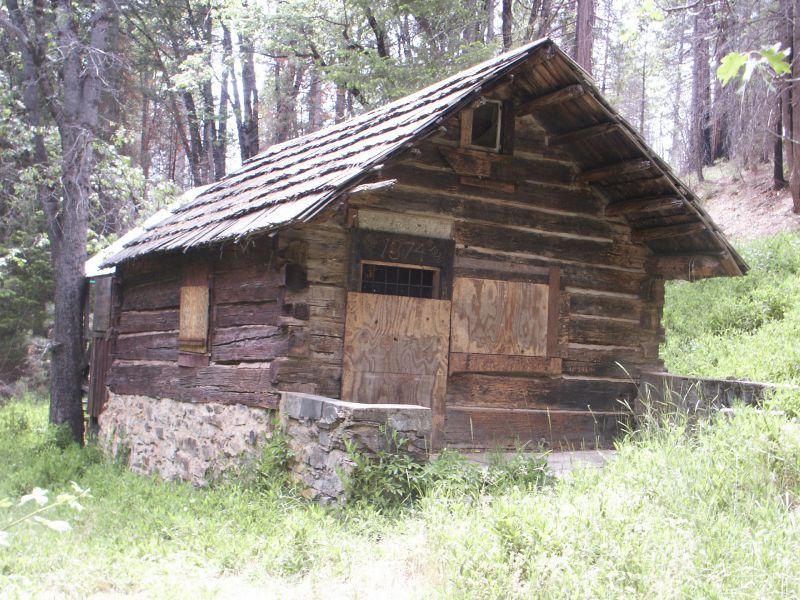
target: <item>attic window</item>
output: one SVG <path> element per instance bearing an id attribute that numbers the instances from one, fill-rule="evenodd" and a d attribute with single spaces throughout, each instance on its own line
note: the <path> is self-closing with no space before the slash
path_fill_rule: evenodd
<path id="1" fill-rule="evenodd" d="M 499 150 L 501 143 L 501 119 L 502 107 L 500 101 L 488 101 L 472 109 L 472 121 L 470 145 L 490 149 Z"/>
<path id="2" fill-rule="evenodd" d="M 430 299 L 436 297 L 438 285 L 438 270 L 431 269 L 363 262 L 362 266 L 361 281 L 361 292 L 367 293 L 413 297 Z"/>

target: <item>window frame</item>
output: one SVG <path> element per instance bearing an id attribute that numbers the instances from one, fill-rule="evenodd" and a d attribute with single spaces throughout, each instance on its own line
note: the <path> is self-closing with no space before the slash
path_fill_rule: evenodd
<path id="1" fill-rule="evenodd" d="M 368 293 L 373 294 L 426 299 L 425 298 L 401 294 L 379 294 L 376 292 L 363 291 L 363 275 L 364 267 L 369 265 L 411 269 L 421 271 L 428 271 L 433 273 L 433 277 L 432 294 L 430 299 L 439 299 L 440 293 L 440 288 L 441 268 L 423 265 L 404 263 L 397 263 L 384 261 L 368 260 L 361 260 L 360 262 L 357 287 L 360 293 Z"/>

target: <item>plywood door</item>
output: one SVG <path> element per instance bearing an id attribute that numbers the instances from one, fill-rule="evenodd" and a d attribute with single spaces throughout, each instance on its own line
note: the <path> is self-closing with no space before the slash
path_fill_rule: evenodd
<path id="1" fill-rule="evenodd" d="M 434 438 L 443 425 L 450 326 L 450 301 L 350 292 L 348 296 L 344 347 L 342 399 L 361 403 L 393 403 L 423 405 L 432 408 Z"/>

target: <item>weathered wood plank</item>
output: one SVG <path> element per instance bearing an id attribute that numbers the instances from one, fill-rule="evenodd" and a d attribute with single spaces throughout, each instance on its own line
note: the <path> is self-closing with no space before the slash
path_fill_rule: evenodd
<path id="1" fill-rule="evenodd" d="M 353 401 L 368 403 L 388 402 L 409 403 L 432 407 L 437 397 L 443 399 L 446 380 L 447 353 L 450 325 L 450 302 L 444 301 L 371 294 L 349 293 L 344 348 L 343 398 Z M 420 384 L 409 385 L 415 376 L 420 379 Z M 393 401 L 391 397 L 401 398 Z"/>
<path id="2" fill-rule="evenodd" d="M 135 333 L 165 331 L 177 331 L 179 323 L 178 309 L 167 309 L 165 310 L 141 311 L 124 311 L 120 313 L 119 321 L 117 327 L 119 333 Z"/>
<path id="3" fill-rule="evenodd" d="M 530 114 L 547 107 L 569 101 L 579 97 L 586 93 L 586 89 L 582 84 L 578 83 L 563 88 L 538 97 L 523 103 L 517 106 L 516 114 L 519 116 Z"/>
<path id="4" fill-rule="evenodd" d="M 215 308 L 215 327 L 220 328 L 253 325 L 275 325 L 279 317 L 286 314 L 284 306 L 277 302 L 263 302 L 261 303 L 217 304 Z M 306 306 L 306 319 L 308 308 Z"/>
<path id="5" fill-rule="evenodd" d="M 646 160 L 630 160 L 583 171 L 576 176 L 576 181 L 583 183 L 591 183 L 612 180 L 616 180 L 627 175 L 638 173 L 648 170 L 651 166 L 651 162 Z"/>
<path id="6" fill-rule="evenodd" d="M 279 327 L 267 325 L 252 325 L 219 329 L 215 331 L 211 350 L 213 362 L 269 361 L 280 356 L 288 356 L 292 350 L 303 346 L 304 342 L 296 333 L 292 337 L 285 327 Z"/>
<path id="7" fill-rule="evenodd" d="M 115 363 L 109 377 L 109 387 L 114 393 L 121 394 L 143 395 L 156 398 L 170 398 L 175 400 L 196 403 L 217 402 L 225 404 L 243 404 L 268 408 L 277 408 L 279 397 L 277 390 L 271 385 L 269 368 L 213 365 L 205 367 L 179 367 L 175 364 Z"/>
<path id="8" fill-rule="evenodd" d="M 451 352 L 449 362 L 449 374 L 462 373 L 507 374 L 528 375 L 558 375 L 561 371 L 561 359 L 537 356 L 478 354 Z"/>
<path id="9" fill-rule="evenodd" d="M 647 266 L 648 271 L 667 279 L 677 279 L 694 280 L 726 274 L 722 261 L 717 256 L 691 255 L 661 256 L 655 256 L 650 259 Z"/>
<path id="10" fill-rule="evenodd" d="M 526 253 L 549 258 L 583 262 L 591 264 L 610 265 L 627 268 L 643 269 L 649 251 L 641 245 L 621 242 L 607 242 L 584 239 L 570 239 L 549 234 L 498 226 L 461 222 L 457 222 L 455 232 L 455 238 L 458 243 L 468 247 L 473 246 L 507 252 Z"/>
<path id="11" fill-rule="evenodd" d="M 560 134 L 548 137 L 548 146 L 560 146 L 573 144 L 577 142 L 585 142 L 591 138 L 617 131 L 619 128 L 619 124 L 615 122 L 608 122 L 581 128 Z"/>
<path id="12" fill-rule="evenodd" d="M 648 335 L 640 326 L 639 322 L 617 321 L 601 318 L 580 318 L 576 315 L 572 315 L 570 322 L 570 343 L 634 346 L 647 339 Z"/>
<path id="13" fill-rule="evenodd" d="M 116 340 L 113 353 L 115 358 L 130 360 L 153 360 L 176 361 L 178 356 L 178 334 L 174 331 L 129 335 L 119 335 Z"/>
<path id="14" fill-rule="evenodd" d="M 215 302 L 220 303 L 259 302 L 276 301 L 280 296 L 282 288 L 285 284 L 285 271 L 272 268 L 265 264 L 257 264 L 238 269 L 219 271 L 215 272 L 214 291 Z"/>
<path id="15" fill-rule="evenodd" d="M 638 198 L 614 202 L 606 206 L 605 214 L 610 217 L 622 216 L 667 210 L 674 210 L 682 208 L 684 204 L 682 199 L 676 196 L 666 196 Z"/>
<path id="16" fill-rule="evenodd" d="M 165 276 L 151 279 L 144 283 L 132 284 L 124 280 L 122 286 L 122 311 L 130 311 L 153 310 L 172 308 L 178 308 L 180 301 L 180 286 L 178 277 Z"/>
<path id="17" fill-rule="evenodd" d="M 612 447 L 613 441 L 620 433 L 620 417 L 612 413 L 591 413 L 584 411 L 552 411 L 540 410 L 498 411 L 479 409 L 448 408 L 446 426 L 446 444 L 452 447 L 493 449 L 498 448 L 524 448 L 531 451 L 542 449 L 568 450 Z"/>
<path id="18" fill-rule="evenodd" d="M 447 406 L 479 407 L 517 409 L 586 410 L 610 411 L 620 408 L 619 399 L 633 397 L 636 391 L 635 385 L 631 381 L 602 378 L 592 378 L 566 379 L 559 377 L 493 375 L 483 374 L 461 373 L 450 376 L 448 383 Z"/>
<path id="19" fill-rule="evenodd" d="M 538 200 L 536 196 L 518 198 L 517 201 L 487 200 L 462 195 L 457 197 L 431 190 L 421 195 L 420 190 L 399 185 L 396 189 L 376 196 L 381 204 L 399 215 L 407 212 L 420 213 L 428 213 L 450 219 L 454 218 L 503 225 L 508 224 L 558 234 L 606 239 L 621 239 L 630 233 L 630 228 L 625 225 L 608 222 L 576 213 L 555 212 L 537 205 Z"/>
<path id="20" fill-rule="evenodd" d="M 706 225 L 701 222 L 691 222 L 665 226 L 634 230 L 631 237 L 634 242 L 645 242 L 654 240 L 667 239 L 687 235 L 706 230 Z"/>
<path id="21" fill-rule="evenodd" d="M 645 271 L 637 272 L 605 268 L 601 265 L 593 265 L 586 263 L 561 263 L 556 256 L 554 259 L 513 256 L 502 254 L 493 254 L 491 250 L 456 247 L 455 276 L 474 277 L 490 279 L 501 279 L 519 281 L 546 282 L 550 266 L 557 265 L 561 267 L 561 276 L 564 286 L 609 293 L 638 294 L 642 284 L 647 278 Z"/>
<path id="22" fill-rule="evenodd" d="M 386 169 L 384 177 L 396 178 L 398 182 L 396 188 L 417 189 L 427 194 L 432 191 L 457 197 L 470 197 L 478 199 L 486 198 L 500 200 L 518 201 L 523 198 L 534 206 L 557 211 L 600 216 L 605 203 L 588 189 L 578 187 L 554 185 L 552 181 L 543 183 L 534 182 L 540 170 L 534 166 L 523 181 L 516 182 L 516 192 L 507 192 L 500 189 L 481 189 L 461 184 L 459 175 L 442 171 L 431 171 L 404 164 L 397 164 Z M 358 198 L 357 202 L 363 202 L 362 198 Z"/>
<path id="23" fill-rule="evenodd" d="M 451 334 L 451 351 L 464 353 L 520 355 L 527 356 L 545 356 L 547 352 L 548 302 L 548 286 L 544 285 L 479 279 L 457 278 L 454 283 Z"/>
<path id="24" fill-rule="evenodd" d="M 570 312 L 577 315 L 585 315 L 602 316 L 616 318 L 625 318 L 636 320 L 640 318 L 642 307 L 641 299 L 614 296 L 572 293 L 570 304 Z"/>

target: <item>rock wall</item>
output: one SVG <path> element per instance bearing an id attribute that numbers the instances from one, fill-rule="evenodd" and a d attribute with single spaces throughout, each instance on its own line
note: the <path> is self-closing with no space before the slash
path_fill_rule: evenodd
<path id="1" fill-rule="evenodd" d="M 342 476 L 352 470 L 353 464 L 346 451 L 345 441 L 350 440 L 362 453 L 373 454 L 390 448 L 392 432 L 406 441 L 401 450 L 410 454 L 420 461 L 426 461 L 430 450 L 431 410 L 422 406 L 387 404 L 360 404 L 300 393 L 283 392 L 280 407 L 281 425 L 287 437 L 292 456 L 291 465 L 293 478 L 303 486 L 306 495 L 322 502 L 343 501 L 344 487 Z"/>
<path id="2" fill-rule="evenodd" d="M 159 399 L 138 395 L 122 395 L 109 392 L 108 400 L 99 418 L 99 439 L 101 444 L 111 455 L 126 459 L 132 470 L 145 474 L 157 473 L 166 480 L 187 480 L 196 485 L 204 485 L 227 469 L 241 465 L 256 456 L 260 445 L 273 429 L 273 411 L 241 405 L 228 405 L 216 403 L 195 404 L 164 398 Z"/>

